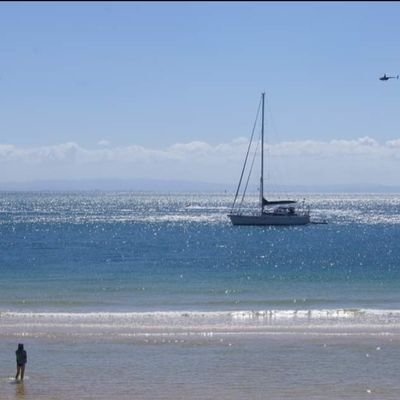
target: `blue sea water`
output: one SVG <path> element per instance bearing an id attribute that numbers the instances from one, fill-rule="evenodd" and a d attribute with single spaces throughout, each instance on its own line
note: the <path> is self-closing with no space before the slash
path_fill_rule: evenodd
<path id="1" fill-rule="evenodd" d="M 202 194 L 176 195 L 122 193 L 3 193 L 0 197 L 0 303 L 1 311 L 70 312 L 109 311 L 199 311 L 369 308 L 380 309 L 400 309 L 400 246 L 400 200 L 397 196 L 365 195 L 333 195 L 315 196 L 309 200 L 315 220 L 324 214 L 330 223 L 326 225 L 312 225 L 297 227 L 232 227 L 226 215 L 231 203 L 231 196 Z"/>
<path id="2" fill-rule="evenodd" d="M 6 352 L 6 347 L 23 339 L 31 347 L 36 360 L 48 361 L 38 349 L 51 348 L 63 365 L 70 365 L 69 383 L 74 382 L 86 367 L 77 360 L 87 350 L 96 359 L 89 361 L 101 376 L 90 390 L 75 385 L 75 395 L 83 399 L 81 390 L 89 390 L 88 398 L 112 398 L 110 393 L 118 393 L 118 399 L 130 398 L 131 389 L 140 398 L 263 398 L 266 385 L 274 390 L 274 398 L 361 398 L 376 391 L 378 398 L 395 398 L 396 386 L 391 371 L 400 359 L 395 350 L 400 336 L 400 196 L 376 194 L 328 194 L 307 196 L 314 220 L 327 219 L 328 223 L 294 227 L 233 227 L 226 215 L 233 200 L 229 194 L 98 193 L 94 192 L 66 193 L 0 193 L 0 350 Z M 142 390 L 134 383 L 124 391 L 119 380 L 104 365 L 104 351 L 120 356 L 107 358 L 111 370 L 118 369 L 118 362 L 130 363 L 128 355 L 133 345 L 136 356 L 147 370 L 141 371 Z M 353 368 L 361 369 L 367 354 L 377 354 L 385 341 L 387 368 L 382 366 L 380 383 L 369 383 L 373 367 L 357 378 Z M 305 371 L 304 380 L 317 379 L 318 387 L 299 382 L 295 370 L 285 369 L 286 357 L 293 357 L 297 369 L 302 361 L 321 366 L 321 375 Z M 154 356 L 158 365 L 174 365 L 189 381 L 176 380 L 150 362 Z M 31 385 L 32 398 L 70 399 L 68 387 L 54 398 L 54 390 L 43 394 Z M 270 354 L 272 347 L 276 362 L 258 359 L 261 370 L 249 366 L 258 354 Z M 352 381 L 334 389 L 329 384 L 331 373 L 344 383 L 346 376 L 354 375 Z M 348 357 L 343 365 L 318 364 L 331 348 L 328 359 L 340 364 L 344 347 Z M 24 393 L 0 391 L 1 398 L 30 398 Z M 154 376 L 162 382 L 172 379 L 178 387 L 153 386 Z M 240 373 L 255 385 L 236 387 Z M 273 368 L 272 377 L 257 388 L 264 372 Z M 52 377 L 42 365 L 36 371 L 45 381 Z M 224 357 L 238 369 L 223 369 Z M 209 372 L 205 376 L 196 368 L 200 365 Z M 335 394 L 331 396 L 325 391 L 328 386 Z M 66 373 L 58 364 L 57 373 Z"/>

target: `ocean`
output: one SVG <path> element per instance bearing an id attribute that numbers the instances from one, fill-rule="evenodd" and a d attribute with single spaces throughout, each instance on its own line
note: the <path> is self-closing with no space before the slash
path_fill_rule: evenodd
<path id="1" fill-rule="evenodd" d="M 97 192 L 58 193 L 44 192 L 2 192 L 0 198 L 0 399 L 56 400 L 75 399 L 300 399 L 398 399 L 400 349 L 400 196 L 393 194 L 307 194 L 313 220 L 327 219 L 328 223 L 293 227 L 233 227 L 227 217 L 233 198 L 232 194 Z M 28 353 L 25 383 L 15 383 L 15 351 L 18 343 L 23 343 Z"/>

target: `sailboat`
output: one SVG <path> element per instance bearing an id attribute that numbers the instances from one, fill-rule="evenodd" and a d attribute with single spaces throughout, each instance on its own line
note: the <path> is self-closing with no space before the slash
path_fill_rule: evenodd
<path id="1" fill-rule="evenodd" d="M 244 214 L 236 205 L 243 177 L 247 162 L 252 139 L 251 138 L 249 145 L 241 175 L 231 211 L 228 215 L 233 225 L 262 225 L 266 226 L 271 225 L 305 225 L 310 223 L 310 209 L 298 211 L 295 205 L 298 201 L 294 200 L 267 200 L 264 196 L 264 119 L 265 93 L 261 94 L 261 117 L 262 121 L 261 126 L 261 149 L 260 182 L 260 197 L 259 208 L 255 213 L 249 214 Z M 247 183 L 241 200 L 243 201 L 247 185 Z M 253 130 L 252 138 L 254 134 L 254 128 Z"/>

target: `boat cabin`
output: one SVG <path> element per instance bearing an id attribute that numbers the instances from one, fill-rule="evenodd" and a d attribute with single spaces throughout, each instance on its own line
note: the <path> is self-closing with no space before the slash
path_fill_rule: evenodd
<path id="1" fill-rule="evenodd" d="M 274 207 L 273 214 L 276 215 L 295 215 L 295 207 L 293 206 L 279 206 L 275 208 Z"/>

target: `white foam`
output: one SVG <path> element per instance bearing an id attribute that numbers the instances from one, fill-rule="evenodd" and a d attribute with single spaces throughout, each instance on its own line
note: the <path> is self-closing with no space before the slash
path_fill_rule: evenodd
<path id="1" fill-rule="evenodd" d="M 0 312 L 0 318 L 1 322 L 11 321 L 52 323 L 56 321 L 68 323 L 72 322 L 93 323 L 130 323 L 135 322 L 140 323 L 145 321 L 155 323 L 172 322 L 203 323 L 234 322 L 243 323 L 276 321 L 285 322 L 307 321 L 311 322 L 336 321 L 345 321 L 377 323 L 382 322 L 400 322 L 400 309 L 297 309 L 277 310 L 248 310 L 226 311 L 163 311 L 141 312 L 79 312 L 75 313 L 69 312 L 28 312 L 6 311 Z"/>

